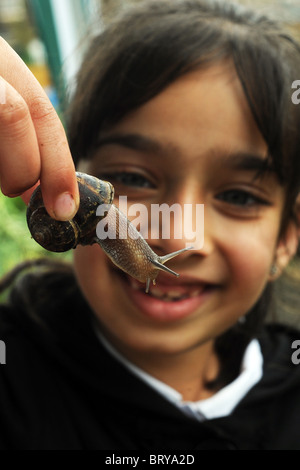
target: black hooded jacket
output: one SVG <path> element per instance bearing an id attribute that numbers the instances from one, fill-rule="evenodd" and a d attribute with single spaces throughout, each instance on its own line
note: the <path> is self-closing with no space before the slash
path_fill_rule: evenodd
<path id="1" fill-rule="evenodd" d="M 250 390 L 230 416 L 201 422 L 188 417 L 155 391 L 133 375 L 110 355 L 99 342 L 92 325 L 92 316 L 83 299 L 74 293 L 70 286 L 64 286 L 64 300 L 54 291 L 46 307 L 41 299 L 36 299 L 40 313 L 38 317 L 25 300 L 14 305 L 4 305 L 0 307 L 0 339 L 6 343 L 6 364 L 0 365 L 0 449 L 17 450 L 25 449 L 40 450 L 58 449 L 71 450 L 128 450 L 151 451 L 164 450 L 183 451 L 237 449 L 247 450 L 266 449 L 300 449 L 300 367 L 292 363 L 292 343 L 300 338 L 300 332 L 284 326 L 276 325 L 265 327 L 259 339 L 264 359 L 264 372 L 262 380 Z"/>

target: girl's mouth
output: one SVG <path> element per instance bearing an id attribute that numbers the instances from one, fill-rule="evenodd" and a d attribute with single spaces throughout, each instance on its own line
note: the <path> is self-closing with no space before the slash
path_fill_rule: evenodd
<path id="1" fill-rule="evenodd" d="M 197 310 L 216 289 L 219 286 L 208 283 L 202 282 L 180 282 L 180 278 L 175 280 L 158 276 L 157 284 L 150 287 L 149 293 L 145 293 L 145 284 L 140 282 L 125 274 L 120 272 L 120 279 L 124 290 L 131 303 L 137 308 L 140 314 L 157 321 L 168 322 L 177 320 L 187 317 Z"/>
<path id="2" fill-rule="evenodd" d="M 186 287 L 178 286 L 167 286 L 165 285 L 161 286 L 156 284 L 151 286 L 148 295 L 157 299 L 167 302 L 175 302 L 183 300 L 189 298 L 196 297 L 202 293 L 205 287 L 203 284 L 201 287 L 197 286 L 184 286 Z M 128 278 L 132 289 L 136 290 L 141 291 L 145 290 L 141 284 L 141 283 L 132 278 Z"/>

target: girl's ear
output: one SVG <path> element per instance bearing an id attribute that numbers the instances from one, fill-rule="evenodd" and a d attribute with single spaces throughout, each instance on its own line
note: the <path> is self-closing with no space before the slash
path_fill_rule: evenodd
<path id="1" fill-rule="evenodd" d="M 278 278 L 291 259 L 294 257 L 297 251 L 299 240 L 299 227 L 297 227 L 297 223 L 292 220 L 289 223 L 287 228 L 280 239 L 275 252 L 274 260 L 274 264 L 276 268 L 270 275 L 270 280 L 274 280 Z"/>

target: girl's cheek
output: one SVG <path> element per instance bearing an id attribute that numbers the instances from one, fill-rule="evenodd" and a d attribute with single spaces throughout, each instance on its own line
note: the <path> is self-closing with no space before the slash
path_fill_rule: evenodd
<path id="1" fill-rule="evenodd" d="M 270 261 L 270 257 L 264 252 L 252 250 L 254 251 L 248 253 L 242 252 L 236 252 L 232 257 L 232 264 L 234 272 L 234 277 L 237 283 L 244 286 L 247 291 L 251 286 L 256 287 L 254 286 L 262 284 L 264 285 L 268 278 L 269 269 Z"/>
<path id="2" fill-rule="evenodd" d="M 74 264 L 76 272 L 82 277 L 86 274 L 89 278 L 93 271 L 94 272 L 100 262 L 101 264 L 101 256 L 102 254 L 100 249 L 98 254 L 97 252 L 97 248 L 96 244 L 91 246 L 78 246 L 74 251 Z"/>
<path id="3" fill-rule="evenodd" d="M 107 257 L 98 245 L 91 246 L 78 246 L 74 251 L 74 269 L 80 288 L 89 302 L 93 304 L 97 303 L 97 299 L 101 298 L 104 300 L 109 298 L 110 285 L 111 285 L 108 275 L 107 266 Z"/>
<path id="4" fill-rule="evenodd" d="M 229 267 L 237 283 L 241 284 L 247 282 L 248 286 L 266 282 L 268 278 L 270 267 L 272 263 L 274 255 L 276 242 L 276 233 L 272 234 L 266 228 L 263 230 L 250 226 L 243 230 L 233 230 L 226 232 L 231 235 L 223 240 L 223 249 L 226 250 L 226 257 L 228 261 Z"/>

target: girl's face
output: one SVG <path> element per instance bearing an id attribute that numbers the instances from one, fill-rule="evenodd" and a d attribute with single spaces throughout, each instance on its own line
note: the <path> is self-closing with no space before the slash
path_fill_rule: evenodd
<path id="1" fill-rule="evenodd" d="M 257 177 L 258 170 L 262 169 L 267 155 L 267 147 L 255 124 L 234 69 L 230 64 L 221 64 L 191 73 L 179 79 L 144 105 L 129 114 L 103 137 L 103 141 L 92 160 L 84 170 L 102 179 L 109 179 L 115 187 L 116 197 L 127 195 L 128 209 L 132 203 L 144 204 L 150 213 L 152 204 L 193 204 L 204 204 L 204 245 L 181 255 L 168 262 L 167 266 L 180 274 L 179 278 L 163 273 L 158 274 L 157 286 L 151 286 L 149 295 L 145 293 L 145 286 L 134 281 L 115 267 L 98 245 L 76 248 L 75 253 L 75 268 L 80 286 L 107 336 L 120 350 L 129 351 L 133 356 L 145 353 L 176 354 L 189 350 L 212 340 L 233 325 L 254 306 L 270 277 L 270 268 L 274 261 L 282 268 L 288 259 L 284 243 L 277 240 L 285 195 L 272 170 L 266 171 Z M 148 239 L 148 243 L 157 254 L 162 255 L 185 247 L 190 240 L 173 237 L 171 224 L 171 238 Z"/>

